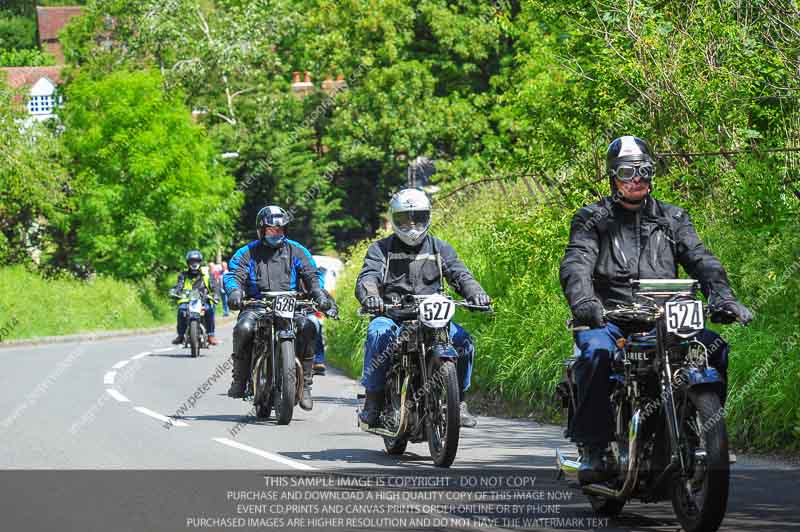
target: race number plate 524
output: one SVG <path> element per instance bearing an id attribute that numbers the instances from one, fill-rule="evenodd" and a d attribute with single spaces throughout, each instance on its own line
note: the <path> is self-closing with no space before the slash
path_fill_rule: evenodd
<path id="1" fill-rule="evenodd" d="M 704 321 L 703 310 L 701 301 L 677 301 L 666 303 L 667 331 L 679 335 L 704 329 Z"/>
<path id="2" fill-rule="evenodd" d="M 295 313 L 296 299 L 292 297 L 284 296 L 279 296 L 275 299 L 274 306 L 274 312 L 276 316 L 284 318 L 293 318 Z"/>

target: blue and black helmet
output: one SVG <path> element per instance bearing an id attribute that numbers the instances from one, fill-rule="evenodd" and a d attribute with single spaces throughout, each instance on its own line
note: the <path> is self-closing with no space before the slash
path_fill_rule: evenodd
<path id="1" fill-rule="evenodd" d="M 280 207 L 275 205 L 267 205 L 258 212 L 256 219 L 257 233 L 259 240 L 272 247 L 280 247 L 286 239 L 285 235 L 266 237 L 264 229 L 268 227 L 284 227 L 289 224 L 291 220 L 291 216 L 287 211 Z"/>

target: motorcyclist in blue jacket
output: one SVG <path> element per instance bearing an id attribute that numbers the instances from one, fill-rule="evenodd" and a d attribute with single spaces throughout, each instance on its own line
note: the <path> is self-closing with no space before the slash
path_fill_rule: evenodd
<path id="1" fill-rule="evenodd" d="M 320 285 L 317 268 L 313 265 L 310 252 L 300 244 L 286 237 L 285 228 L 291 219 L 289 213 L 279 206 L 269 205 L 259 211 L 256 220 L 258 238 L 239 249 L 229 261 L 229 270 L 223 278 L 231 309 L 241 310 L 243 299 L 261 299 L 261 292 L 298 290 L 298 278 L 302 280 L 320 310 L 327 311 L 333 307 L 333 302 Z M 256 324 L 262 309 L 248 308 L 240 312 L 233 333 L 233 381 L 227 394 L 232 397 L 243 397 L 251 362 L 252 342 Z M 297 315 L 295 319 L 297 356 L 302 360 L 304 379 L 304 389 L 300 403 L 301 409 L 310 410 L 314 407 L 311 392 L 313 380 L 313 362 L 316 329 L 305 316 Z"/>

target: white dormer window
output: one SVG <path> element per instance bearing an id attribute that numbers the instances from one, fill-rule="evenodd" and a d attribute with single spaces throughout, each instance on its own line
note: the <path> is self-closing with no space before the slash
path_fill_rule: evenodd
<path id="1" fill-rule="evenodd" d="M 55 84 L 44 76 L 35 83 L 30 92 L 30 96 L 27 107 L 29 112 L 37 118 L 45 118 L 51 115 L 55 104 L 56 89 Z"/>
<path id="2" fill-rule="evenodd" d="M 53 96 L 32 96 L 28 104 L 28 109 L 31 114 L 39 115 L 42 114 L 51 114 L 54 104 L 54 100 Z"/>

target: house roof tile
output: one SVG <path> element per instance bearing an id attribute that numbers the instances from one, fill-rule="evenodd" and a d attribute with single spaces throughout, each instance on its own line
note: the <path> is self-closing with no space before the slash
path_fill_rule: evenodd
<path id="1" fill-rule="evenodd" d="M 16 90 L 25 87 L 32 87 L 41 77 L 46 77 L 56 84 L 61 83 L 62 79 L 61 74 L 63 66 L 47 66 L 45 67 L 8 67 L 0 68 L 0 72 L 5 74 L 6 81 L 9 87 Z"/>
<path id="2" fill-rule="evenodd" d="M 40 42 L 58 39 L 58 33 L 64 26 L 70 18 L 81 14 L 81 6 L 46 7 L 36 6 L 39 36 Z"/>

